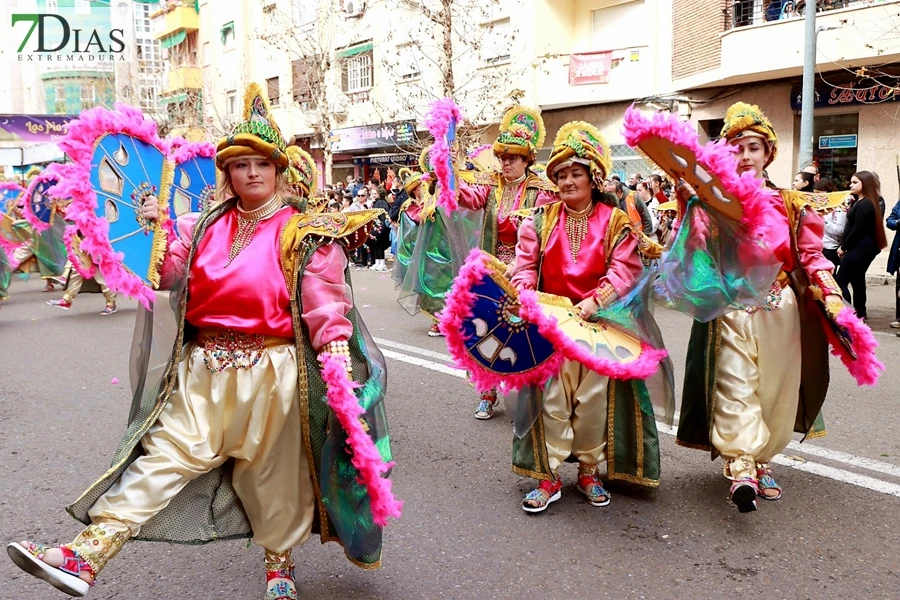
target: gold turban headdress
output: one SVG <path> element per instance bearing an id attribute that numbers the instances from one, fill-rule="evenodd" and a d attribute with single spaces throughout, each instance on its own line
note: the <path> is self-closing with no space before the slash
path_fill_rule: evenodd
<path id="1" fill-rule="evenodd" d="M 493 145 L 493 151 L 495 155 L 508 154 L 516 154 L 524 157 L 530 162 L 534 162 L 537 151 L 544 143 L 546 132 L 543 120 L 538 111 L 522 106 L 515 106 L 506 112 L 499 126 L 500 133 Z"/>
<path id="2" fill-rule="evenodd" d="M 289 159 L 286 153 L 286 144 L 279 128 L 271 117 L 269 103 L 260 86 L 252 82 L 244 92 L 244 121 L 236 125 L 230 135 L 221 139 L 217 146 L 216 165 L 219 169 L 223 169 L 227 163 L 237 158 L 248 156 L 261 156 L 271 160 L 283 171 L 289 167 Z"/>
<path id="3" fill-rule="evenodd" d="M 288 184 L 295 187 L 302 195 L 308 198 L 314 197 L 317 190 L 318 174 L 314 159 L 308 153 L 298 146 L 289 146 L 286 151 L 290 164 L 287 174 Z"/>
<path id="4" fill-rule="evenodd" d="M 727 110 L 721 134 L 722 137 L 730 141 L 746 137 L 758 137 L 764 139 L 768 144 L 770 151 L 770 156 L 764 167 L 768 166 L 776 157 L 778 140 L 774 129 L 765 114 L 755 105 L 751 105 L 738 101 Z"/>
<path id="5" fill-rule="evenodd" d="M 581 164 L 587 167 L 595 184 L 602 190 L 602 183 L 612 169 L 612 164 L 609 145 L 597 128 L 590 124 L 582 121 L 576 121 L 567 123 L 561 127 L 556 137 L 546 169 L 548 176 L 554 183 L 557 178 L 556 173 L 559 169 L 574 163 Z"/>

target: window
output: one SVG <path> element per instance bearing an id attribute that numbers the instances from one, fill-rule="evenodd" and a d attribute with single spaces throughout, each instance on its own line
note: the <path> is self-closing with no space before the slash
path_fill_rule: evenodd
<path id="1" fill-rule="evenodd" d="M 163 64 L 162 65 L 161 47 L 159 41 L 149 38 L 139 38 L 135 40 L 136 44 L 137 56 L 139 63 L 139 70 L 143 72 L 148 72 L 157 73 L 161 71 Z"/>
<path id="2" fill-rule="evenodd" d="M 321 84 L 321 76 L 319 58 L 315 57 L 306 57 L 298 60 L 292 61 L 292 88 L 293 100 L 301 104 L 304 110 L 308 110 L 314 108 L 312 90 Z"/>
<path id="3" fill-rule="evenodd" d="M 348 57 L 344 60 L 343 69 L 342 87 L 343 91 L 349 93 L 367 90 L 373 86 L 373 69 L 372 52 L 368 51 L 357 55 Z"/>
<path id="4" fill-rule="evenodd" d="M 237 112 L 237 90 L 226 91 L 226 111 L 228 117 L 232 117 L 236 116 Z"/>
<path id="5" fill-rule="evenodd" d="M 135 30 L 135 34 L 147 33 L 151 33 L 151 27 L 150 12 L 151 5 L 143 3 L 134 3 L 135 12 L 134 16 Z"/>
<path id="6" fill-rule="evenodd" d="M 78 14 L 90 14 L 90 0 L 75 0 L 74 5 L 75 12 Z"/>
<path id="7" fill-rule="evenodd" d="M 483 51 L 482 55 L 483 59 L 486 64 L 495 64 L 509 61 L 512 32 L 510 24 L 510 19 L 506 18 L 488 23 L 482 25 L 482 43 Z"/>
<path id="8" fill-rule="evenodd" d="M 147 111 L 154 111 L 158 109 L 158 99 L 160 92 L 159 86 L 152 83 L 145 82 L 144 84 L 139 86 L 139 100 L 141 109 Z"/>
<path id="9" fill-rule="evenodd" d="M 279 79 L 277 76 L 266 80 L 267 92 L 270 105 L 274 107 L 279 105 L 280 92 Z"/>
<path id="10" fill-rule="evenodd" d="M 850 179 L 857 169 L 858 153 L 859 113 L 849 114 L 814 116 L 813 133 L 813 161 L 818 166 L 820 176 L 832 179 L 840 190 L 848 189 Z"/>
<path id="11" fill-rule="evenodd" d="M 317 18 L 318 6 L 318 0 L 292 0 L 292 17 L 296 25 L 302 25 L 314 22 Z"/>
<path id="12" fill-rule="evenodd" d="M 66 88 L 64 83 L 56 83 L 55 87 L 54 112 L 58 114 L 62 114 L 66 113 Z"/>
<path id="13" fill-rule="evenodd" d="M 203 65 L 209 65 L 211 57 L 210 42 L 204 42 L 202 51 L 202 55 Z"/>
<path id="14" fill-rule="evenodd" d="M 229 22 L 222 27 L 221 32 L 221 42 L 227 51 L 234 48 L 235 42 L 235 33 L 234 22 Z"/>
<path id="15" fill-rule="evenodd" d="M 48 12 L 56 12 L 58 8 L 58 1 L 56 0 L 46 0 L 46 8 Z"/>
<path id="16" fill-rule="evenodd" d="M 397 47 L 398 62 L 397 73 L 400 80 L 410 80 L 418 78 L 421 73 L 419 59 L 421 55 L 421 49 L 413 42 L 403 44 Z"/>
<path id="17" fill-rule="evenodd" d="M 81 84 L 81 109 L 84 110 L 94 107 L 96 103 L 96 90 L 94 84 L 89 82 Z"/>

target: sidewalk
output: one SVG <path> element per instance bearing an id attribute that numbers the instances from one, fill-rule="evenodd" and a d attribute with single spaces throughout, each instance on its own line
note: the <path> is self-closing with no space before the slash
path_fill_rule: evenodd
<path id="1" fill-rule="evenodd" d="M 895 281 L 895 276 L 887 274 L 886 268 L 889 254 L 889 248 L 886 248 L 879 254 L 870 266 L 867 272 L 867 284 L 871 286 L 880 285 L 889 285 L 893 288 Z M 888 232 L 888 237 L 889 245 L 893 238 L 893 232 Z"/>

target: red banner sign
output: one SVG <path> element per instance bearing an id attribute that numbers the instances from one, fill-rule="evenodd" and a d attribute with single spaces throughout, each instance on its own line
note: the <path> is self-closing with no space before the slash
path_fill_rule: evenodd
<path id="1" fill-rule="evenodd" d="M 600 84 L 608 83 L 612 59 L 612 51 L 604 51 L 602 52 L 596 52 L 570 55 L 569 70 L 569 85 Z"/>

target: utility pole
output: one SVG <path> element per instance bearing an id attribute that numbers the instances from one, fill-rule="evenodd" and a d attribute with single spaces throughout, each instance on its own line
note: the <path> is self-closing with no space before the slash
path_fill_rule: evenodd
<path id="1" fill-rule="evenodd" d="M 813 149 L 815 94 L 816 40 L 817 36 L 816 23 L 817 2 L 813 0 L 806 0 L 805 27 L 804 62 L 803 74 L 800 135 L 799 143 L 798 170 L 812 163 Z"/>

